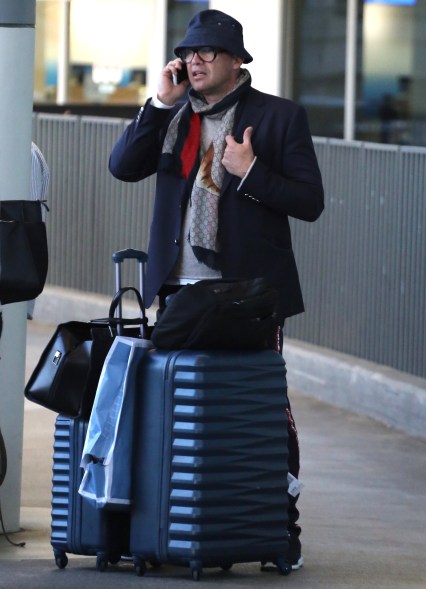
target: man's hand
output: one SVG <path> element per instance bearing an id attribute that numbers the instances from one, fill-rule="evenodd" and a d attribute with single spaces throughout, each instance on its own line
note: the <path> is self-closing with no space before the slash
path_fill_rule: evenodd
<path id="1" fill-rule="evenodd" d="M 233 136 L 227 135 L 225 139 L 227 144 L 223 155 L 222 163 L 228 172 L 238 177 L 243 178 L 249 169 L 254 159 L 254 155 L 251 142 L 251 136 L 253 131 L 253 127 L 248 127 L 244 132 L 242 144 L 236 142 Z"/>
<path id="2" fill-rule="evenodd" d="M 184 80 L 181 84 L 175 85 L 173 82 L 173 77 L 177 72 L 181 70 L 183 66 L 183 62 L 177 58 L 177 59 L 169 62 L 161 72 L 158 82 L 158 87 L 157 98 L 163 103 L 169 106 L 173 106 L 185 93 L 189 85 L 189 80 Z"/>

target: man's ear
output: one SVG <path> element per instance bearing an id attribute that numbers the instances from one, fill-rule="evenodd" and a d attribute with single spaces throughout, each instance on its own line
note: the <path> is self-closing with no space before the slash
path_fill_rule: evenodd
<path id="1" fill-rule="evenodd" d="M 233 69 L 239 69 L 242 65 L 244 61 L 241 57 L 234 55 L 233 58 L 234 58 Z"/>

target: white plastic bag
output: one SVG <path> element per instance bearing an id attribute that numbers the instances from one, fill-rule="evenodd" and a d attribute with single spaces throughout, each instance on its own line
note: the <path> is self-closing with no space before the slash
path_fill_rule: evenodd
<path id="1" fill-rule="evenodd" d="M 131 502 L 131 474 L 133 447 L 133 428 L 135 401 L 137 390 L 137 370 L 142 358 L 152 346 L 149 340 L 120 336 L 116 336 L 107 356 L 102 370 L 88 427 L 81 463 L 84 473 L 78 492 L 98 508 L 121 509 L 129 509 Z"/>

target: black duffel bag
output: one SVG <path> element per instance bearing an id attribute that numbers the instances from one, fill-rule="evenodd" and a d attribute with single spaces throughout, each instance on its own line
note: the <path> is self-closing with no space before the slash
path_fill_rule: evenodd
<path id="1" fill-rule="evenodd" d="M 166 307 L 161 313 L 153 330 L 151 338 L 155 347 L 161 349 L 266 349 L 270 347 L 278 324 L 276 314 L 278 291 L 265 285 L 264 279 L 257 278 L 249 280 L 204 280 L 182 287 L 177 293 L 172 295 Z"/>

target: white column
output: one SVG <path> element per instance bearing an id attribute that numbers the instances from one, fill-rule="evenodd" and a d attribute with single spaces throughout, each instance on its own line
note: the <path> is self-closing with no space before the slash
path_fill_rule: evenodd
<path id="1" fill-rule="evenodd" d="M 344 116 L 344 140 L 353 140 L 355 136 L 356 100 L 356 78 L 357 62 L 356 58 L 357 52 L 357 22 L 358 4 L 357 0 L 347 0 L 346 35 L 346 55 L 345 78 L 345 93 Z"/>
<path id="2" fill-rule="evenodd" d="M 69 48 L 70 26 L 70 0 L 62 0 L 60 4 L 59 30 L 58 39 L 58 62 L 57 66 L 58 70 L 57 79 L 57 96 L 56 100 L 57 104 L 62 105 L 68 101 L 68 83 L 69 61 Z"/>
<path id="3" fill-rule="evenodd" d="M 166 40 L 167 18 L 167 0 L 156 0 L 153 9 L 152 35 L 147 67 L 147 97 L 156 96 L 159 75 L 166 63 Z"/>
<path id="4" fill-rule="evenodd" d="M 0 96 L 0 113 L 2 113 L 0 131 L 0 199 L 28 199 L 30 191 L 30 177 L 33 87 L 34 86 L 35 0 L 1 0 L 2 4 L 0 12 L 0 78 L 2 85 Z M 26 336 L 26 303 L 8 304 L 2 308 L 3 318 L 3 331 L 0 341 L 0 425 L 5 442 L 8 458 L 8 466 L 5 480 L 0 489 L 0 493 L 4 523 L 7 531 L 11 532 L 19 529 L 21 485 L 25 364 Z"/>

